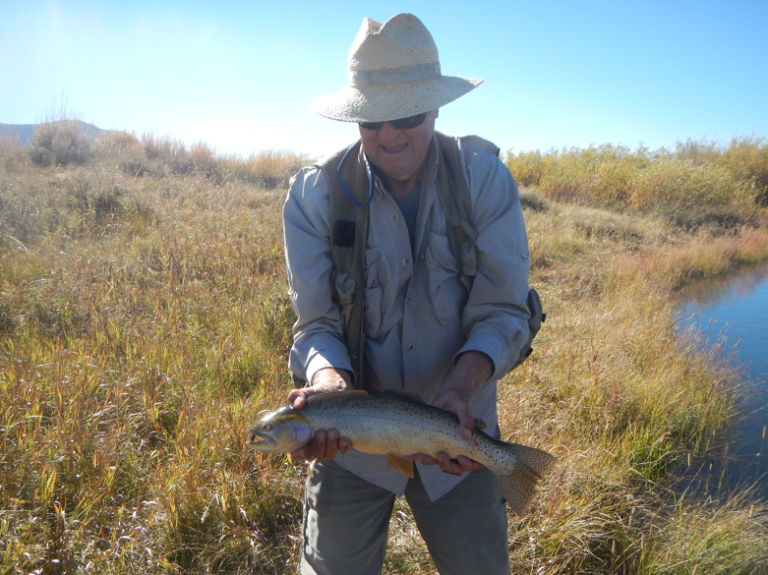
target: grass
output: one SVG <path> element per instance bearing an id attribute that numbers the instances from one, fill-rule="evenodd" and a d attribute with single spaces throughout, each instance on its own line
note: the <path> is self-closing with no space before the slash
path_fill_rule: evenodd
<path id="1" fill-rule="evenodd" d="M 101 573 L 290 573 L 299 554 L 303 468 L 282 457 L 250 453 L 244 446 L 244 431 L 259 411 L 283 404 L 291 383 L 285 366 L 293 314 L 286 291 L 280 220 L 286 174 L 304 161 L 299 154 L 272 152 L 249 159 L 220 157 L 202 144 L 188 148 L 167 139 L 118 133 L 94 144 L 92 156 L 82 164 L 40 166 L 11 141 L 0 148 L 0 573 L 60 573 L 88 570 Z M 525 518 L 509 517 L 513 572 L 629 574 L 760 573 L 768 571 L 768 507 L 748 491 L 698 493 L 686 483 L 686 470 L 718 457 L 736 415 L 735 374 L 674 332 L 671 294 L 684 284 L 768 258 L 768 229 L 763 208 L 729 203 L 725 207 L 740 218 L 685 225 L 660 210 L 643 211 L 614 201 L 562 202 L 533 187 L 522 196 L 531 249 L 532 281 L 542 295 L 548 317 L 530 360 L 499 383 L 500 424 L 505 438 L 549 450 L 560 458 Z M 406 504 L 397 503 L 385 573 L 429 574 L 434 570 Z"/>
<path id="2" fill-rule="evenodd" d="M 509 150 L 505 162 L 521 186 L 536 188 L 539 193 L 551 199 L 622 210 L 631 209 L 645 213 L 665 210 L 679 216 L 681 212 L 713 212 L 724 216 L 737 214 L 747 218 L 753 206 L 768 207 L 768 146 L 763 138 L 753 136 L 735 138 L 726 146 L 704 140 L 678 143 L 674 151 L 663 148 L 653 151 L 641 146 L 634 150 L 623 146 L 606 145 L 552 150 L 543 154 L 537 151 L 515 153 Z"/>

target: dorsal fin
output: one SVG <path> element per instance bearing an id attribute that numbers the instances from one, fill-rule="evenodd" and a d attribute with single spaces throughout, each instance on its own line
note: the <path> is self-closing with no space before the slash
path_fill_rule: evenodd
<path id="1" fill-rule="evenodd" d="M 485 421 L 481 419 L 476 418 L 474 419 L 475 427 L 481 430 L 485 430 L 487 427 L 487 425 Z"/>

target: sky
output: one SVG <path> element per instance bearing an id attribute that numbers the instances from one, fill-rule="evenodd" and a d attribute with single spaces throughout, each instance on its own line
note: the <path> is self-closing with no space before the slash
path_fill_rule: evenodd
<path id="1" fill-rule="evenodd" d="M 377 2 L 338 0 L 326 3 L 302 0 L 195 1 L 0 0 L 0 123 L 27 124 L 41 122 L 63 106 L 71 115 L 102 128 L 171 137 L 189 144 L 204 142 L 220 153 L 246 156 L 265 150 L 289 150 L 317 158 L 358 139 L 356 125 L 325 119 L 311 111 L 310 101 L 346 86 L 348 52 L 365 16 L 381 22 L 400 12 L 412 12 L 424 22 L 438 45 L 443 74 L 484 79 L 483 85 L 441 109 L 436 128 L 455 135 L 476 134 L 496 143 L 504 152 L 609 144 L 655 149 L 689 139 L 727 142 L 735 136 L 768 136 L 768 1 L 553 1 L 425 0 Z"/>

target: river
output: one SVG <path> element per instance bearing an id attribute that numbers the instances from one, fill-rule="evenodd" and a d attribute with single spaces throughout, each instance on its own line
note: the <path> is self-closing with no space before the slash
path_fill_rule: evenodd
<path id="1" fill-rule="evenodd" d="M 699 282 L 682 290 L 676 319 L 679 330 L 702 330 L 702 345 L 716 345 L 720 355 L 735 366 L 742 374 L 743 391 L 741 405 L 743 418 L 737 423 L 727 449 L 727 455 L 716 462 L 714 469 L 718 481 L 722 478 L 724 486 L 733 488 L 749 485 L 754 486 L 761 495 L 768 496 L 768 440 L 765 433 L 768 423 L 768 265 L 736 271 L 735 275 L 726 278 Z"/>

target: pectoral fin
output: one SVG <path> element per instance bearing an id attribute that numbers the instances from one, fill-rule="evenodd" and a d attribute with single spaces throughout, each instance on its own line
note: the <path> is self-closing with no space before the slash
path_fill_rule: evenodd
<path id="1" fill-rule="evenodd" d="M 413 461 L 407 457 L 393 454 L 386 454 L 386 458 L 391 466 L 406 475 L 410 478 L 414 478 L 413 465 Z"/>

